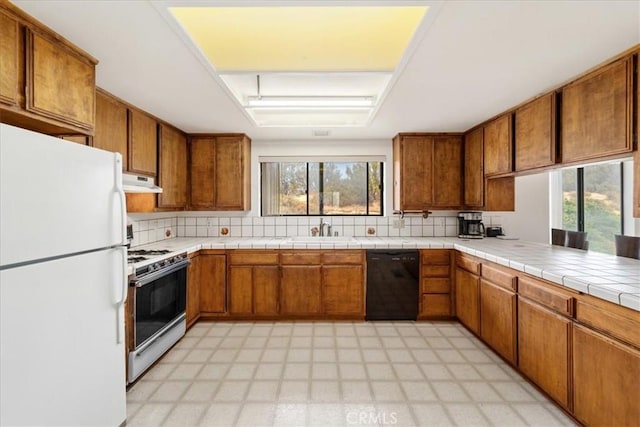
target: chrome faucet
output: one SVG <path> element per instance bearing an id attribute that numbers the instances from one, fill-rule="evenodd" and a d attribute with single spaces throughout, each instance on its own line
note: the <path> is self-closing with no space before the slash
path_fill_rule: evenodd
<path id="1" fill-rule="evenodd" d="M 324 222 L 323 218 L 320 218 L 319 235 L 320 236 L 331 236 L 331 224 Z M 327 227 L 327 234 L 324 233 L 324 228 L 325 224 Z"/>

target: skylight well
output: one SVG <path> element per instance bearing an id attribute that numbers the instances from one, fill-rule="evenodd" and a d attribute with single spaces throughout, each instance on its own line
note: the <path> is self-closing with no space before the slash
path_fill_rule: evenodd
<path id="1" fill-rule="evenodd" d="M 427 6 L 373 6 L 369 7 L 337 6 L 282 7 L 171 7 L 170 11 L 199 49 L 240 105 L 258 126 L 364 126 L 377 108 L 406 49 L 427 11 Z"/>

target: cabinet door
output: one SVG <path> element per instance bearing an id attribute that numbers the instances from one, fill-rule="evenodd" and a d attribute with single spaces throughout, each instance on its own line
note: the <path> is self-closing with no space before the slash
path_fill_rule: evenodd
<path id="1" fill-rule="evenodd" d="M 483 128 L 481 127 L 465 135 L 464 148 L 464 205 L 471 207 L 482 207 L 484 204 L 484 183 L 483 154 Z"/>
<path id="2" fill-rule="evenodd" d="M 186 207 L 187 199 L 187 143 L 186 136 L 181 132 L 176 129 L 166 125 L 161 125 L 159 139 L 159 161 L 158 180 L 159 184 L 163 189 L 163 193 L 158 194 L 158 208 L 165 208 L 182 209 Z"/>
<path id="3" fill-rule="evenodd" d="M 491 178 L 485 180 L 485 211 L 515 211 L 515 179 L 512 175 L 507 177 Z"/>
<path id="4" fill-rule="evenodd" d="M 450 294 L 422 294 L 420 305 L 420 315 L 426 317 L 448 317 L 452 315 L 451 310 L 451 299 Z"/>
<path id="5" fill-rule="evenodd" d="M 518 298 L 518 363 L 520 370 L 532 380 L 563 407 L 569 410 L 569 392 L 571 327 L 572 321 L 523 298 Z"/>
<path id="6" fill-rule="evenodd" d="M 200 315 L 200 281 L 201 273 L 200 256 L 195 256 L 190 258 L 191 263 L 188 267 L 187 272 L 187 288 L 186 311 L 186 318 L 187 326 L 189 326 L 197 320 Z"/>
<path id="7" fill-rule="evenodd" d="M 129 134 L 129 154 L 128 161 L 129 166 L 128 170 L 132 172 L 150 176 L 156 176 L 157 148 L 157 124 L 154 118 L 138 110 L 130 109 L 128 118 Z"/>
<path id="8" fill-rule="evenodd" d="M 324 312 L 327 314 L 343 314 L 364 315 L 364 282 L 363 267 L 360 265 L 324 265 L 322 269 L 323 299 Z"/>
<path id="9" fill-rule="evenodd" d="M 401 136 L 397 144 L 399 144 L 399 171 L 394 188 L 399 191 L 399 200 L 400 206 L 395 208 L 405 210 L 421 210 L 426 209 L 433 204 L 433 172 L 432 168 L 433 160 L 433 138 L 424 136 Z"/>
<path id="10" fill-rule="evenodd" d="M 128 117 L 127 106 L 110 96 L 99 91 L 96 91 L 96 118 L 93 142 L 94 147 L 113 152 L 118 152 L 122 155 L 123 163 L 123 170 L 128 167 L 127 129 Z"/>
<path id="11" fill-rule="evenodd" d="M 278 314 L 279 289 L 279 270 L 278 266 L 257 266 L 253 268 L 253 313 L 259 315 L 273 315 Z"/>
<path id="12" fill-rule="evenodd" d="M 478 335 L 480 332 L 480 305 L 479 277 L 464 270 L 457 268 L 456 273 L 456 314 L 460 321 L 472 331 Z"/>
<path id="13" fill-rule="evenodd" d="M 640 219 L 640 146 L 638 146 L 634 155 L 634 175 L 633 188 L 635 189 L 633 197 L 633 216 Z M 638 81 L 636 85 L 636 99 L 639 101 L 636 105 L 636 133 L 637 137 L 640 137 L 640 81 Z M 640 58 L 640 52 L 638 52 L 637 57 Z"/>
<path id="14" fill-rule="evenodd" d="M 634 179 L 633 188 L 635 189 L 633 199 L 633 216 L 636 218 L 640 218 L 640 148 L 634 153 Z M 638 109 L 640 110 L 640 105 Z"/>
<path id="15" fill-rule="evenodd" d="M 29 29 L 27 33 L 27 77 L 26 109 L 47 117 L 87 129 L 93 129 L 95 117 L 95 64 L 59 43 Z"/>
<path id="16" fill-rule="evenodd" d="M 487 176 L 512 172 L 512 114 L 506 114 L 485 125 L 484 130 L 484 174 Z"/>
<path id="17" fill-rule="evenodd" d="M 214 204 L 216 210 L 246 210 L 250 209 L 249 201 L 250 186 L 249 181 L 251 176 L 247 172 L 247 166 L 250 161 L 248 150 L 248 142 L 244 136 L 235 136 L 231 137 L 216 137 L 214 177 L 214 196 L 215 200 Z"/>
<path id="18" fill-rule="evenodd" d="M 17 20 L 0 11 L 0 102 L 10 105 L 18 105 L 19 81 L 19 65 L 22 56 L 19 47 L 19 26 Z"/>
<path id="19" fill-rule="evenodd" d="M 462 162 L 462 138 L 453 136 L 451 137 L 435 137 L 433 145 L 433 206 L 440 207 L 458 208 L 462 206 L 462 181 L 463 177 Z"/>
<path id="20" fill-rule="evenodd" d="M 516 365 L 517 359 L 516 334 L 517 329 L 516 308 L 516 294 L 509 290 L 492 284 L 485 280 L 481 280 L 480 288 L 481 290 L 480 301 L 481 337 L 497 352 L 510 362 Z"/>
<path id="21" fill-rule="evenodd" d="M 515 151 L 516 171 L 520 171 L 554 165 L 556 161 L 556 141 L 555 132 L 556 112 L 555 93 L 551 93 L 533 101 L 518 109 L 515 114 Z"/>
<path id="22" fill-rule="evenodd" d="M 226 255 L 200 255 L 200 291 L 199 310 L 206 313 L 222 313 L 226 312 Z"/>
<path id="23" fill-rule="evenodd" d="M 216 137 L 195 137 L 190 139 L 189 145 L 190 193 L 190 208 L 197 210 L 214 210 L 214 173 L 215 143 Z"/>
<path id="24" fill-rule="evenodd" d="M 580 421 L 586 425 L 628 426 L 637 425 L 640 418 L 640 388 L 637 383 L 640 376 L 640 351 L 620 343 L 603 335 L 578 325 L 574 325 L 573 332 L 573 370 L 574 392 L 574 416 Z"/>
<path id="25" fill-rule="evenodd" d="M 228 271 L 229 313 L 236 314 L 251 314 L 253 311 L 253 284 L 252 286 L 253 275 L 252 266 L 230 266 Z"/>
<path id="26" fill-rule="evenodd" d="M 322 313 L 321 279 L 321 267 L 305 265 L 304 266 L 286 265 L 281 267 L 281 314 L 308 315 L 313 315 Z"/>
<path id="27" fill-rule="evenodd" d="M 632 57 L 627 57 L 597 71 L 563 88 L 562 95 L 562 126 L 561 130 L 562 162 L 572 162 L 629 152 L 633 150 L 632 138 L 632 124 L 631 115 L 633 95 L 632 90 L 633 68 Z"/>

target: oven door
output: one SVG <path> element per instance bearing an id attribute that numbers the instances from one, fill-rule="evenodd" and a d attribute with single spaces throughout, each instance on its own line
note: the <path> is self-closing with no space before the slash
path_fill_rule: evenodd
<path id="1" fill-rule="evenodd" d="M 162 333 L 164 329 L 173 324 L 176 319 L 185 314 L 186 298 L 187 267 L 190 261 L 186 260 L 183 262 L 177 263 L 166 269 L 154 272 L 133 281 L 131 285 L 135 286 L 133 316 L 134 348 L 138 349 L 155 336 Z"/>

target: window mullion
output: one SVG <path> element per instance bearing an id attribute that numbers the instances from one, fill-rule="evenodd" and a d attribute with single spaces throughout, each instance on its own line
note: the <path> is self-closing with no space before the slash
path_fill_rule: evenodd
<path id="1" fill-rule="evenodd" d="M 584 196 L 585 198 L 584 187 L 584 168 L 577 168 L 577 225 L 578 231 L 584 232 L 585 228 L 584 219 L 584 207 L 585 203 Z"/>

